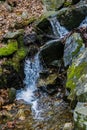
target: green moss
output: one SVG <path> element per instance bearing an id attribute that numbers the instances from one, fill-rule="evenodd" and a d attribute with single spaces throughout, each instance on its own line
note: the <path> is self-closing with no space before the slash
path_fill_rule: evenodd
<path id="1" fill-rule="evenodd" d="M 77 49 L 72 53 L 72 57 L 76 56 L 78 53 L 79 51 L 80 53 L 80 50 L 83 44 L 83 40 L 82 39 L 78 39 L 77 38 L 76 43 L 78 43 Z"/>
<path id="2" fill-rule="evenodd" d="M 82 76 L 81 75 L 85 73 L 87 68 L 87 63 L 85 62 L 83 63 L 78 66 L 74 66 L 74 64 L 69 68 L 68 72 L 69 74 L 68 75 L 68 79 L 76 79 L 74 78 L 78 79 Z"/>
<path id="3" fill-rule="evenodd" d="M 6 65 L 13 66 L 13 67 L 17 72 L 20 68 L 20 62 L 24 59 L 27 54 L 27 51 L 24 45 L 23 40 L 23 35 L 22 35 L 18 37 L 17 41 L 18 45 L 17 46 L 17 51 L 13 54 L 12 58 L 10 58 L 5 62 L 2 64 Z"/>
<path id="4" fill-rule="evenodd" d="M 75 92 L 76 84 L 81 76 L 86 73 L 87 67 L 87 63 L 85 62 L 81 64 L 77 66 L 76 67 L 73 63 L 73 65 L 69 67 L 68 72 L 67 80 L 66 84 L 66 88 L 69 88 L 71 90 L 70 93 L 69 99 L 70 99 L 74 100 L 75 96 Z"/>
<path id="5" fill-rule="evenodd" d="M 18 46 L 17 41 L 12 41 L 10 42 L 6 45 L 1 48 L 0 49 L 0 57 L 7 56 L 11 55 L 12 54 L 16 51 L 18 50 Z"/>
<path id="6" fill-rule="evenodd" d="M 9 59 L 6 63 L 5 61 L 5 65 L 9 65 L 13 66 L 16 71 L 18 71 L 20 67 L 20 63 L 25 57 L 27 53 L 25 48 L 20 48 L 14 55 L 12 59 Z"/>

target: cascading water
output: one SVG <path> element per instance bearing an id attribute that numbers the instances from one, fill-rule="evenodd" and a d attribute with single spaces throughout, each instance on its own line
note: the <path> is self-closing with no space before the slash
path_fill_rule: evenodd
<path id="1" fill-rule="evenodd" d="M 49 20 L 51 24 L 54 36 L 58 37 L 56 38 L 61 38 L 65 36 L 68 32 L 68 30 L 62 26 L 60 24 L 56 17 L 57 16 L 49 18 Z"/>
<path id="2" fill-rule="evenodd" d="M 29 104 L 33 105 L 32 106 L 33 111 L 34 110 L 36 114 L 38 113 L 37 108 L 37 99 L 34 95 L 34 93 L 37 89 L 35 83 L 36 85 L 36 81 L 39 76 L 39 71 L 40 73 L 41 67 L 40 62 L 38 54 L 35 54 L 37 55 L 33 58 L 35 59 L 29 59 L 25 60 L 25 68 L 24 66 L 25 80 L 24 78 L 25 89 L 23 89 L 19 91 L 18 91 L 17 95 L 17 99 L 19 100 L 22 99 Z"/>
<path id="3" fill-rule="evenodd" d="M 87 26 L 87 15 L 85 18 L 81 23 L 79 27 Z"/>

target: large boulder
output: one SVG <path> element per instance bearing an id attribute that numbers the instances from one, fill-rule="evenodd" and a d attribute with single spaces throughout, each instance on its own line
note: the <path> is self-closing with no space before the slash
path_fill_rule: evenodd
<path id="1" fill-rule="evenodd" d="M 66 8 L 59 11 L 57 17 L 61 25 L 65 26 L 68 30 L 70 30 L 74 28 L 78 27 L 87 14 L 87 4 L 82 3 L 80 4 L 79 4 L 75 6 L 71 6 L 70 8 Z"/>
<path id="2" fill-rule="evenodd" d="M 61 42 L 60 40 L 53 40 L 48 42 L 43 46 L 42 47 L 40 51 L 40 56 L 42 60 L 47 64 L 45 65 L 50 65 L 53 61 L 61 59 L 63 55 L 64 46 Z"/>
<path id="3" fill-rule="evenodd" d="M 71 64 L 72 63 L 72 59 L 76 57 L 85 47 L 84 46 L 83 41 L 79 33 L 73 33 L 72 35 L 67 38 L 65 42 L 64 53 L 63 60 L 64 58 L 64 65 L 67 66 Z"/>
<path id="4" fill-rule="evenodd" d="M 71 66 L 69 67 L 67 76 L 67 80 L 66 87 L 70 89 L 70 94 L 68 98 L 72 100 L 76 100 L 80 102 L 84 102 L 87 101 L 87 80 L 86 82 L 87 76 L 87 49 L 83 50 L 83 52 L 79 54 L 77 58 L 73 60 L 73 62 Z"/>

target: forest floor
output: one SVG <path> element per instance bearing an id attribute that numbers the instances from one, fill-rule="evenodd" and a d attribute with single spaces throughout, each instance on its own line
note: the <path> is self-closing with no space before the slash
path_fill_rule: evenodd
<path id="1" fill-rule="evenodd" d="M 43 5 L 41 1 L 42 0 L 6 0 L 5 2 L 1 2 L 0 0 L 0 46 L 2 46 L 2 40 L 5 34 L 10 30 L 15 30 L 15 24 L 16 22 L 20 22 L 22 19 L 34 17 L 36 18 L 40 17 L 43 12 Z M 31 33 L 32 29 L 32 26 L 27 26 L 25 29 L 27 33 L 28 30 L 28 32 L 30 31 Z"/>

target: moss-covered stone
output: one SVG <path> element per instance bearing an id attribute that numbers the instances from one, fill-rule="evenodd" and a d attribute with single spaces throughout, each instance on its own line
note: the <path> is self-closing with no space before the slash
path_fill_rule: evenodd
<path id="1" fill-rule="evenodd" d="M 9 65 L 13 66 L 13 67 L 17 72 L 20 68 L 20 62 L 24 59 L 27 54 L 27 51 L 25 47 L 24 48 L 23 40 L 23 36 L 22 35 L 17 39 L 18 43 L 18 49 L 15 54 L 14 54 L 12 58 L 8 59 L 4 64 L 7 65 L 11 66 Z"/>
<path id="2" fill-rule="evenodd" d="M 17 41 L 10 41 L 9 43 L 5 45 L 1 48 L 0 49 L 0 57 L 2 57 L 5 56 L 3 57 L 11 55 L 18 50 L 18 45 Z"/>
<path id="3" fill-rule="evenodd" d="M 70 94 L 68 98 L 71 100 L 75 100 L 75 97 L 77 97 L 77 100 L 83 102 L 83 101 L 87 101 L 87 95 L 86 97 L 87 93 L 87 84 L 86 80 L 87 74 L 87 57 L 86 59 L 87 54 L 87 50 L 84 50 L 73 62 L 71 66 L 69 68 L 67 74 L 67 80 L 66 87 L 70 89 Z"/>
<path id="4" fill-rule="evenodd" d="M 4 62 L 3 63 L 2 61 L 2 65 L 0 69 L 0 88 L 7 87 L 9 88 L 12 87 L 17 89 L 23 85 L 23 79 L 22 79 L 24 75 L 23 74 L 23 70 L 22 66 L 23 68 L 23 64 L 22 62 L 25 57 L 27 53 L 25 46 L 24 48 L 23 39 L 23 35 L 21 35 L 21 36 L 17 38 L 17 41 L 11 40 L 10 41 L 7 45 L 4 45 L 8 48 L 6 48 L 8 52 L 7 54 L 7 51 L 5 56 L 5 53 L 4 55 L 6 58 Z M 10 53 L 9 51 L 13 49 L 12 47 L 10 50 L 8 45 L 10 44 L 11 47 L 11 45 L 15 46 L 16 43 L 16 50 L 14 49 L 15 51 L 12 52 L 14 53 Z M 6 55 L 8 54 L 9 54 L 10 55 Z M 6 47 L 2 47 L 4 48 Z M 1 47 L 0 49 L 2 49 Z M 3 58 L 2 56 L 1 58 Z M 3 61 L 3 59 L 1 60 Z M 7 57 L 8 56 L 10 57 Z"/>

